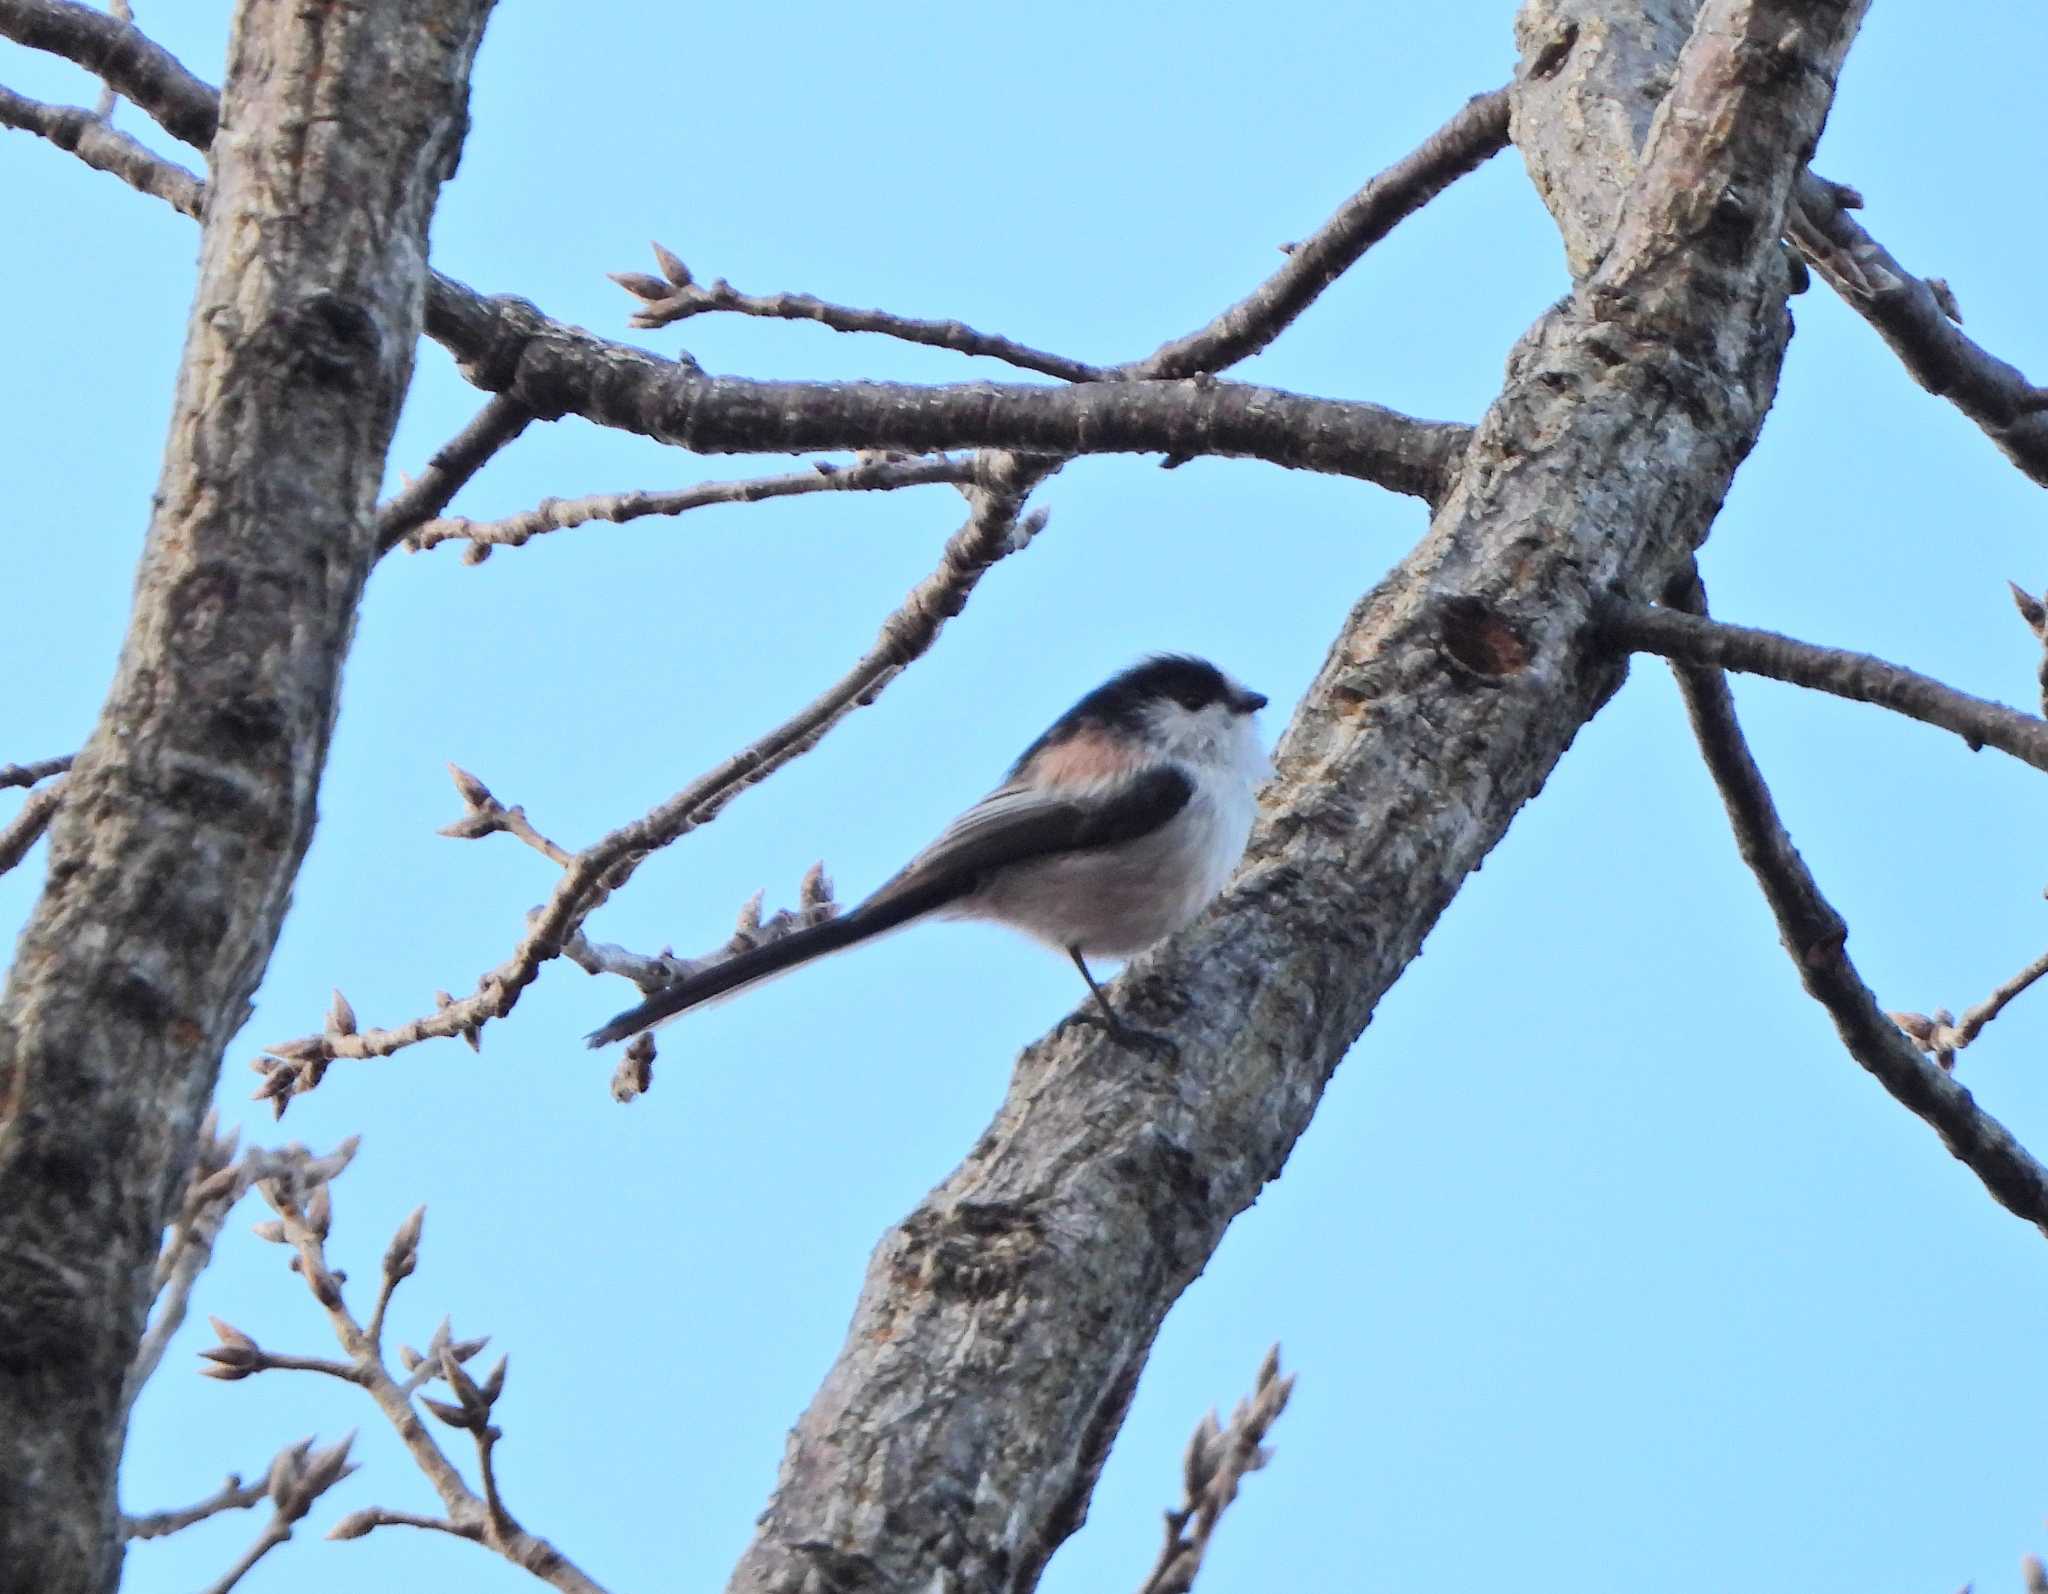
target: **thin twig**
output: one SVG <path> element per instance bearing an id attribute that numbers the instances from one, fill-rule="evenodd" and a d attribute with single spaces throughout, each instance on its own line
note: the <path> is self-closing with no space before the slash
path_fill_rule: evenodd
<path id="1" fill-rule="evenodd" d="M 377 552 L 383 555 L 414 530 L 437 515 L 492 456 L 515 439 L 535 417 L 525 405 L 500 393 L 489 399 L 467 426 L 433 455 L 426 469 L 377 510 Z"/>
<path id="2" fill-rule="evenodd" d="M 226 1218 L 256 1178 L 290 1165 L 309 1185 L 339 1173 L 354 1150 L 351 1144 L 326 1159 L 315 1159 L 300 1146 L 272 1150 L 252 1148 L 238 1159 L 239 1130 L 220 1131 L 217 1111 L 209 1110 L 197 1131 L 193 1161 L 176 1216 L 160 1251 L 154 1274 L 154 1308 L 125 1378 L 121 1396 L 123 1411 L 131 1410 L 142 1388 L 157 1369 L 169 1343 L 185 1321 L 194 1284 L 213 1258 L 215 1245 Z"/>
<path id="3" fill-rule="evenodd" d="M 1727 624 L 1669 608 L 1615 601 L 1602 609 L 1601 629 L 1615 645 L 1691 664 L 1752 673 L 1883 707 L 1961 736 L 1973 750 L 1988 745 L 2048 772 L 2048 721 L 1962 692 L 1912 670 L 1852 651 L 1826 648 L 1775 633 Z"/>
<path id="4" fill-rule="evenodd" d="M 993 564 L 1026 544 L 1040 522 L 1016 520 L 1017 489 L 1005 484 L 976 489 L 979 507 L 948 543 L 939 565 L 884 622 L 874 645 L 837 683 L 777 728 L 728 758 L 655 809 L 574 855 L 506 963 L 482 976 L 473 993 L 396 1027 L 342 1034 L 331 1029 L 273 1046 L 252 1066 L 267 1077 L 256 1093 L 281 1107 L 291 1094 L 312 1088 L 330 1060 L 383 1057 L 425 1040 L 463 1035 L 509 1013 L 544 963 L 560 955 L 567 938 L 629 877 L 644 856 L 711 820 L 731 798 L 808 750 L 853 709 L 871 702 L 905 666 L 924 654 Z M 1014 479 L 1019 484 L 1046 469 L 1041 461 L 1017 468 Z"/>
<path id="5" fill-rule="evenodd" d="M 574 862 L 574 855 L 536 830 L 520 805 L 506 806 L 500 803 L 480 779 L 450 762 L 449 771 L 466 808 L 464 817 L 440 829 L 437 834 L 455 839 L 479 839 L 490 834 L 509 833 L 563 868 Z"/>
<path id="6" fill-rule="evenodd" d="M 1146 377 L 1179 377 L 1224 370 L 1267 347 L 1366 251 L 1459 178 L 1471 172 L 1507 145 L 1509 132 L 1509 88 L 1474 97 L 1416 149 L 1372 178 L 1307 240 L 1290 248 L 1287 263 L 1251 294 L 1199 329 L 1164 345 L 1140 365 Z"/>
<path id="7" fill-rule="evenodd" d="M 866 460 L 846 468 L 822 462 L 807 470 L 766 477 L 698 484 L 672 491 L 633 491 L 568 499 L 550 498 L 531 509 L 499 521 L 476 521 L 458 517 L 430 520 L 402 539 L 409 551 L 420 551 L 450 540 L 467 541 L 472 559 L 494 546 L 520 546 L 535 536 L 599 520 L 620 523 L 646 516 L 673 516 L 704 507 L 834 491 L 890 491 L 919 485 L 970 482 L 975 468 L 975 456 Z"/>
<path id="8" fill-rule="evenodd" d="M 447 1534 L 472 1542 L 482 1543 L 484 1536 L 482 1527 L 475 1523 L 461 1523 L 388 1508 L 368 1507 L 349 1513 L 332 1527 L 327 1535 L 330 1540 L 344 1540 L 362 1537 L 380 1526 L 405 1526 Z"/>
<path id="9" fill-rule="evenodd" d="M 40 790 L 34 791 L 4 828 L 0 828 L 0 874 L 4 874 L 20 863 L 52 821 L 60 803 L 66 782 L 60 780 Z"/>
<path id="10" fill-rule="evenodd" d="M 1944 1007 L 1930 1015 L 1913 1012 L 1895 1012 L 1888 1014 L 1920 1050 L 1931 1056 L 1943 1070 L 1953 1070 L 1956 1054 L 1970 1045 L 2010 1002 L 2048 974 L 2048 952 L 2044 954 L 1994 990 L 1988 998 L 1966 1011 L 1960 1022 Z"/>
<path id="11" fill-rule="evenodd" d="M 205 1594 L 226 1594 L 272 1549 L 290 1540 L 295 1524 L 302 1519 L 325 1492 L 358 1469 L 348 1458 L 354 1439 L 353 1432 L 334 1445 L 315 1452 L 310 1439 L 281 1451 L 272 1463 L 265 1491 L 273 1506 L 273 1514 L 261 1533 L 227 1574 L 209 1586 Z"/>
<path id="12" fill-rule="evenodd" d="M 190 1506 L 135 1516 L 124 1515 L 121 1525 L 122 1538 L 132 1541 L 165 1537 L 222 1512 L 253 1507 L 268 1497 L 267 1470 L 265 1477 L 254 1483 L 244 1485 L 239 1474 L 230 1474 L 219 1491 Z"/>
<path id="13" fill-rule="evenodd" d="M 1287 1404 L 1296 1378 L 1279 1374 L 1279 1347 L 1275 1344 L 1262 1362 L 1252 1395 L 1238 1404 L 1227 1428 L 1220 1427 L 1213 1410 L 1197 1424 L 1184 1455 L 1182 1506 L 1165 1512 L 1165 1542 L 1153 1567 L 1137 1594 L 1187 1594 L 1203 1562 L 1209 1542 L 1222 1515 L 1237 1496 L 1243 1477 L 1267 1464 L 1271 1453 L 1262 1446 L 1266 1435 Z"/>
<path id="14" fill-rule="evenodd" d="M 489 1420 L 505 1385 L 506 1365 L 503 1360 L 479 1383 L 462 1365 L 483 1348 L 484 1340 L 456 1342 L 445 1318 L 422 1355 L 401 1346 L 400 1355 L 413 1374 L 401 1382 L 385 1361 L 379 1340 L 393 1291 L 416 1268 L 423 1212 L 417 1210 L 402 1223 L 386 1250 L 376 1311 L 368 1326 L 359 1323 L 345 1302 L 342 1276 L 329 1264 L 325 1248 L 332 1210 L 325 1183 L 309 1191 L 287 1174 L 258 1185 L 278 1217 L 258 1233 L 293 1250 L 294 1266 L 325 1315 L 347 1361 L 350 1381 L 367 1391 L 443 1502 L 446 1520 L 377 1508 L 351 1513 L 332 1528 L 329 1538 L 356 1539 L 380 1526 L 402 1525 L 449 1533 L 484 1545 L 565 1594 L 605 1594 L 601 1587 L 544 1538 L 523 1527 L 506 1508 L 499 1493 L 491 1451 L 501 1435 Z M 447 1381 L 453 1402 L 422 1395 L 421 1402 L 442 1423 L 470 1432 L 481 1448 L 485 1495 L 479 1498 L 440 1446 L 412 1404 L 415 1391 L 436 1378 Z M 274 1356 L 232 1326 L 215 1322 L 223 1343 L 207 1354 L 231 1376 L 244 1377 L 295 1364 Z"/>
<path id="15" fill-rule="evenodd" d="M 75 755 L 64 755 L 27 764 L 12 763 L 0 766 L 0 789 L 34 786 L 49 777 L 69 771 L 73 764 Z"/>
<path id="16" fill-rule="evenodd" d="M 1777 920 L 1783 942 L 1808 992 L 1827 1009 L 1850 1055 L 1894 1097 L 1933 1128 L 1953 1155 L 1971 1169 L 2000 1204 L 2048 1234 L 2048 1171 L 2000 1123 L 1977 1106 L 1968 1090 L 1921 1055 L 1897 1024 L 1883 1012 L 1844 951 L 1848 927 L 1822 895 L 1788 835 L 1741 732 L 1726 679 L 1719 670 L 1674 660 L 1672 665 L 1704 758 L 1727 808 L 1740 853 L 1756 877 Z M 1687 607 L 1704 608 L 1704 596 L 1696 591 L 1684 598 Z"/>
<path id="17" fill-rule="evenodd" d="M 1850 308 L 1863 317 L 1892 348 L 1914 380 L 1934 395 L 1950 398 L 2031 480 L 2048 487 L 2048 389 L 2033 384 L 2019 369 L 1993 355 L 1962 332 L 1954 296 L 1940 279 L 1921 279 L 1907 270 L 1849 214 L 1862 200 L 1853 190 L 1806 171 L 1797 180 L 1791 230 L 1793 241 Z"/>
<path id="18" fill-rule="evenodd" d="M 653 248 L 663 276 L 626 272 L 611 274 L 613 280 L 642 302 L 628 324 L 641 329 L 656 328 L 704 313 L 725 312 L 764 318 L 813 321 L 839 332 L 881 334 L 915 344 L 999 360 L 1010 365 L 1075 382 L 1100 380 L 1110 373 L 1104 368 L 1026 346 L 1006 337 L 980 332 L 956 320 L 927 320 L 900 316 L 876 309 L 858 309 L 830 303 L 804 293 L 743 294 L 721 278 L 708 285 L 698 284 L 676 256 L 657 243 Z"/>

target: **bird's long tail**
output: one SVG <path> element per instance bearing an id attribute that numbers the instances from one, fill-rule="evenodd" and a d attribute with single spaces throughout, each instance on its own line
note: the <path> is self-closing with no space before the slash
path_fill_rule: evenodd
<path id="1" fill-rule="evenodd" d="M 699 1005 L 786 972 L 806 962 L 901 927 L 946 905 L 963 893 L 960 881 L 940 880 L 906 891 L 886 888 L 847 913 L 741 953 L 680 980 L 616 1016 L 586 1037 L 589 1047 L 598 1048 L 629 1037 Z"/>

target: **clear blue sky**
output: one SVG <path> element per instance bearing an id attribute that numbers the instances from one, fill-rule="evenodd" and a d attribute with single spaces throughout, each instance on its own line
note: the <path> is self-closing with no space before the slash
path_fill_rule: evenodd
<path id="1" fill-rule="evenodd" d="M 1085 1526 L 1047 1573 L 1056 1594 L 1132 1587 L 1150 1563 L 1189 1426 L 1238 1397 L 1275 1338 L 1301 1384 L 1201 1583 L 1223 1590 L 1898 1591 L 2017 1588 L 2017 1557 L 2048 1546 L 2047 1250 L 1849 1061 L 1802 992 L 1733 847 L 1662 667 L 1643 665 L 1461 896 L 1345 1065 L 1293 1160 L 1168 1320 Z M 427 1202 L 426 1252 L 395 1321 L 417 1343 L 444 1311 L 513 1354 L 501 1460 L 511 1506 L 618 1592 L 719 1587 L 770 1490 L 786 1432 L 837 1350 L 870 1246 L 962 1156 L 1001 1098 L 1013 1054 L 1075 1003 L 1071 969 L 995 929 L 921 928 L 668 1030 L 654 1094 L 622 1109 L 578 1037 L 631 994 L 559 964 L 474 1056 L 454 1042 L 336 1069 L 277 1131 L 245 1100 L 255 1046 L 314 1028 L 338 984 L 366 1023 L 399 1023 L 504 957 L 549 870 L 510 840 L 442 841 L 453 758 L 572 846 L 637 813 L 810 697 L 849 663 L 960 518 L 937 487 L 883 499 L 822 498 L 571 532 L 466 568 L 452 551 L 389 560 L 368 591 L 312 852 L 251 1027 L 227 1058 L 223 1110 L 257 1139 L 366 1137 L 338 1196 L 335 1257 L 366 1283 L 398 1219 Z M 439 266 L 615 335 L 630 305 L 603 274 L 642 268 L 657 236 L 706 277 L 963 320 L 1096 361 L 1138 356 L 1240 294 L 1361 181 L 1512 69 L 1510 4 L 1081 6 L 840 8 L 505 5 L 480 58 L 471 141 L 435 226 Z M 991 577 L 928 659 L 798 764 L 642 871 L 592 928 L 638 947 L 709 945 L 757 887 L 782 903 L 820 855 L 852 899 L 904 859 L 1076 693 L 1143 651 L 1200 650 L 1270 695 L 1276 736 L 1346 608 L 1423 530 L 1420 508 L 1365 486 L 1237 464 L 1084 461 L 1044 490 L 1051 529 Z M 0 762 L 72 749 L 94 719 L 121 635 L 190 294 L 195 229 L 43 144 L 0 140 L 0 178 L 23 228 L 0 262 L 11 340 L 0 462 L 11 493 Z M 1983 695 L 2030 705 L 2036 659 L 2002 582 L 2048 586 L 2039 494 L 1822 289 L 1804 297 L 1779 403 L 1704 556 L 1721 613 L 1913 663 Z M 2048 943 L 2038 775 L 1874 711 L 1748 683 L 1739 702 L 1798 842 L 1853 926 L 1851 950 L 1890 1007 L 1964 1007 Z M 2043 376 L 2036 107 L 2048 22 L 2031 7 L 1875 7 L 1816 164 L 1868 195 L 1867 223 L 1910 266 L 1951 279 L 1975 335 Z M 1566 286 L 1559 244 L 1509 153 L 1408 224 L 1246 375 L 1446 418 L 1477 418 L 1515 335 Z M 184 1334 L 138 1411 L 123 1488 L 131 1510 L 183 1503 L 301 1434 L 363 1428 L 363 1469 L 300 1536 L 359 1505 L 431 1508 L 431 1493 L 354 1392 L 282 1373 L 225 1386 L 191 1376 L 204 1328 Z M 471 514 L 509 513 L 545 495 L 672 485 L 741 471 L 570 422 L 536 429 L 459 500 Z M 741 374 L 952 380 L 1001 370 L 807 327 L 703 319 L 645 340 Z M 275 1552 L 249 1589 L 513 1591 L 528 1580 L 472 1546 L 396 1531 Z M 279 1252 L 243 1237 L 228 1243 L 196 1302 L 280 1349 L 320 1352 L 325 1328 Z M 2048 1151 L 2048 992 L 2017 1004 L 1964 1059 L 1969 1086 L 2028 1143 Z M 185 1590 L 217 1576 L 259 1524 L 248 1516 L 131 1553 L 130 1590 Z M 478 401 L 429 347 L 392 462 L 413 471 Z M 210 5 L 142 2 L 141 20 L 213 80 L 225 29 Z M 0 81 L 89 103 L 78 75 L 7 50 Z M 0 882 L 0 924 L 20 923 L 42 853 Z"/>

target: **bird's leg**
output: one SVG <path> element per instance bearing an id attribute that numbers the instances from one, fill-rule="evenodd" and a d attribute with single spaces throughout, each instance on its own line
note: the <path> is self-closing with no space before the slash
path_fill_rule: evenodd
<path id="1" fill-rule="evenodd" d="M 1103 1024 L 1112 1039 L 1128 1050 L 1178 1056 L 1178 1046 L 1170 1038 L 1145 1031 L 1133 1030 L 1124 1025 L 1086 963 L 1078 946 L 1068 946 L 1069 955 L 1094 997 L 1101 1011 Z M 1074 1015 L 1083 1021 L 1090 1021 L 1086 1015 Z"/>

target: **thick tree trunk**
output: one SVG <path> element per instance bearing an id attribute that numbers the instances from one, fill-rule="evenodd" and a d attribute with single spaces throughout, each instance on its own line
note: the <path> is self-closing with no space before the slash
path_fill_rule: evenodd
<path id="1" fill-rule="evenodd" d="M 1426 540 L 1354 612 L 1280 748 L 1280 773 L 1244 872 L 1217 912 L 1125 978 L 1118 1004 L 1136 1023 L 1174 1035 L 1182 1055 L 1168 1065 L 1072 1030 L 1027 1051 L 999 1116 L 959 1170 L 878 1247 L 841 1357 L 791 1439 L 776 1493 L 730 1585 L 735 1591 L 1028 1589 L 1084 1508 L 1162 1317 L 1304 1130 L 1326 1080 L 1444 907 L 1622 676 L 1595 636 L 1594 605 L 1606 592 L 1655 597 L 1700 543 L 1771 402 L 1789 329 L 1779 235 L 1790 187 L 1817 135 L 1861 7 L 1753 0 L 1690 0 L 1538 0 L 1523 15 L 1515 135 L 1565 238 L 1578 286 L 1525 337 Z"/>
<path id="2" fill-rule="evenodd" d="M 465 129 L 468 72 L 491 0 L 355 0 L 320 6 L 245 0 L 232 33 L 196 294 L 164 466 L 127 641 L 103 716 L 72 771 L 54 830 L 47 886 L 19 945 L 0 1013 L 0 1587 L 50 1594 L 98 1594 L 118 1579 L 115 1479 L 123 1424 L 119 1393 L 149 1305 L 153 1261 L 227 1042 L 245 1018 L 311 833 L 342 663 L 375 544 L 373 502 L 422 323 L 428 221 Z"/>

